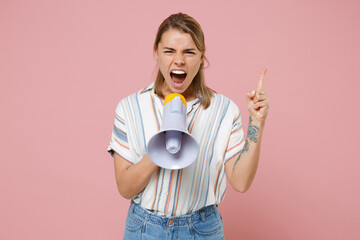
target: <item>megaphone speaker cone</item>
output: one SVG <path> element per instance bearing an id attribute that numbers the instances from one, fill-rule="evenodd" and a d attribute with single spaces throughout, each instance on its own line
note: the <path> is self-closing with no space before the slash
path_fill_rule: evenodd
<path id="1" fill-rule="evenodd" d="M 196 141 L 193 137 L 187 133 L 183 133 L 182 136 L 181 148 L 174 154 L 169 152 L 166 148 L 166 132 L 161 132 L 156 135 L 149 141 L 148 148 L 148 154 L 151 160 L 157 165 L 163 168 L 170 169 L 181 169 L 186 167 L 190 165 L 197 159 L 199 150 L 198 149 L 198 145 Z"/>

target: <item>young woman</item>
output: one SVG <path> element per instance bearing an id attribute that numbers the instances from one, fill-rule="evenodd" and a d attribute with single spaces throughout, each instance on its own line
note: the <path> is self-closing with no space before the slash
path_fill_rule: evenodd
<path id="1" fill-rule="evenodd" d="M 263 81 L 266 69 L 261 73 L 256 90 L 248 93 L 246 97 L 250 118 L 246 136 L 245 137 L 238 107 L 228 98 L 213 91 L 205 85 L 203 69 L 206 60 L 204 35 L 198 22 L 188 15 L 180 13 L 169 16 L 160 26 L 154 42 L 154 51 L 159 70 L 155 83 L 121 100 L 116 110 L 114 127 L 108 151 L 114 156 L 116 179 L 119 193 L 124 197 L 131 200 L 124 232 L 124 239 L 224 239 L 222 219 L 216 206 L 222 201 L 226 188 L 226 176 L 234 189 L 244 193 L 250 186 L 254 178 L 259 160 L 261 139 L 269 106 L 269 98 L 262 88 Z M 146 145 L 151 137 L 158 132 L 161 125 L 163 106 L 163 100 L 171 93 L 183 94 L 187 102 L 187 129 L 199 144 L 199 155 L 196 161 L 188 167 L 178 170 L 163 169 L 154 164 L 147 154 Z"/>

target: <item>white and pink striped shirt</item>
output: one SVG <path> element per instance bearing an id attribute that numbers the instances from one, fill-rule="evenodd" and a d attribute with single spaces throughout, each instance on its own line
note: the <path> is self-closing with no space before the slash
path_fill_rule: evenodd
<path id="1" fill-rule="evenodd" d="M 209 107 L 204 109 L 199 98 L 187 103 L 187 129 L 199 144 L 199 155 L 196 161 L 188 167 L 178 170 L 172 170 L 160 168 L 153 174 L 147 186 L 143 191 L 133 198 L 134 202 L 140 204 L 145 208 L 165 216 L 177 216 L 190 213 L 212 204 L 218 204 L 222 201 L 226 189 L 225 162 L 240 152 L 244 145 L 245 141 L 239 110 L 235 103 L 228 98 L 220 94 L 214 93 Z M 116 109 L 114 126 L 108 150 L 112 155 L 114 151 L 131 163 L 136 164 L 147 154 L 146 146 L 151 137 L 159 131 L 162 122 L 163 102 L 154 92 L 153 83 L 144 89 L 121 100 Z"/>

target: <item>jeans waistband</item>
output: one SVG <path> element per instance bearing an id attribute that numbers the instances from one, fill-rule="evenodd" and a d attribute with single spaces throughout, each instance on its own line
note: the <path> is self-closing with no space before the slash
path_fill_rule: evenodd
<path id="1" fill-rule="evenodd" d="M 198 221 L 201 220 L 205 221 L 206 218 L 212 214 L 216 214 L 217 209 L 217 205 L 211 205 L 207 206 L 189 214 L 178 216 L 170 216 L 172 217 L 161 216 L 151 211 L 144 208 L 140 205 L 135 203 L 132 200 L 131 205 L 129 211 L 135 214 L 149 222 L 163 226 L 171 225 L 176 226 L 186 225 L 192 222 Z"/>

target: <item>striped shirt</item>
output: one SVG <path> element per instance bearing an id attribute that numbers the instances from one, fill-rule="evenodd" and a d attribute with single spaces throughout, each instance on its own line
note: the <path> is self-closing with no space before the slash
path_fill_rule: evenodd
<path id="1" fill-rule="evenodd" d="M 134 202 L 140 204 L 145 208 L 164 216 L 177 216 L 196 211 L 206 206 L 220 203 L 224 196 L 226 188 L 226 180 L 224 164 L 231 158 L 240 152 L 244 145 L 245 141 L 239 110 L 235 103 L 228 98 L 220 94 L 214 93 L 209 107 L 205 110 L 201 103 L 201 97 L 187 103 L 187 112 L 186 125 L 189 132 L 199 145 L 199 155 L 196 161 L 184 169 L 174 170 L 159 168 L 153 174 L 148 184 L 144 190 L 133 198 Z M 163 102 L 154 92 L 153 83 L 147 87 L 121 100 L 116 109 L 114 126 L 108 150 L 113 155 L 114 151 L 131 163 L 136 164 L 147 154 L 147 143 L 159 130 L 162 122 Z"/>

